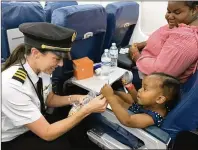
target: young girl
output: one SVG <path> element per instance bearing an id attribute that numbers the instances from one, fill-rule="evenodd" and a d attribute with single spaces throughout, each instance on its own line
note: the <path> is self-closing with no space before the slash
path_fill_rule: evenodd
<path id="1" fill-rule="evenodd" d="M 163 123 L 163 118 L 167 115 L 168 111 L 174 107 L 178 101 L 180 96 L 180 82 L 175 78 L 169 75 L 162 73 L 152 73 L 144 78 L 142 82 L 142 88 L 137 91 L 132 84 L 130 84 L 125 86 L 128 90 L 130 94 L 127 94 L 123 92 L 114 92 L 110 85 L 105 85 L 101 90 L 102 95 L 106 98 L 110 105 L 113 111 L 118 119 L 123 125 L 134 128 L 144 128 L 153 125 L 159 126 Z M 136 114 L 130 115 L 126 109 L 124 103 L 127 103 L 131 105 L 128 109 Z"/>

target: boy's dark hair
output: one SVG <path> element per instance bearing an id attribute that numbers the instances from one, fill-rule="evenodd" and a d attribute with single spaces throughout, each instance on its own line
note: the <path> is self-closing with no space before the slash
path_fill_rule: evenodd
<path id="1" fill-rule="evenodd" d="M 154 75 L 158 76 L 162 79 L 162 83 L 161 88 L 162 88 L 164 93 L 163 93 L 166 98 L 167 98 L 166 105 L 169 109 L 173 109 L 176 106 L 180 99 L 180 83 L 178 79 L 170 75 L 163 73 L 159 72 L 159 73 L 154 72 L 156 73 L 149 74 L 152 75 Z"/>

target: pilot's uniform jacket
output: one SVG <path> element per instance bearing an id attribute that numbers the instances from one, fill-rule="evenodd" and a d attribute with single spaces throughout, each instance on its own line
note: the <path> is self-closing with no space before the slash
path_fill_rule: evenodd
<path id="1" fill-rule="evenodd" d="M 16 65 L 9 68 L 3 72 L 2 73 L 2 84 L 4 85 L 2 89 L 2 142 L 9 141 L 29 130 L 23 125 L 30 123 L 31 123 L 37 120 L 41 117 L 41 105 L 38 97 L 34 88 L 37 87 L 37 83 L 39 79 L 39 76 L 43 79 L 43 92 L 44 100 L 46 101 L 47 96 L 51 90 L 50 75 L 49 75 L 42 73 L 38 76 L 32 69 L 27 62 L 22 66 L 24 66 L 24 70 L 21 65 Z M 34 85 L 34 87 L 30 81 L 27 76 L 27 72 Z"/>

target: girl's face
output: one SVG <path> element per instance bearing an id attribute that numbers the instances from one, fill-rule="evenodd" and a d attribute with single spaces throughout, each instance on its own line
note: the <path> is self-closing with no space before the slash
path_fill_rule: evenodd
<path id="1" fill-rule="evenodd" d="M 166 19 L 169 25 L 169 28 L 177 27 L 179 25 L 177 24 L 183 23 L 188 25 L 189 24 L 195 20 L 197 16 L 197 11 L 195 8 L 194 10 L 189 7 L 184 3 L 186 2 L 179 2 L 173 1 L 169 1 L 168 3 L 167 12 L 165 16 Z"/>
<path id="2" fill-rule="evenodd" d="M 143 79 L 142 84 L 142 88 L 138 90 L 137 101 L 138 104 L 145 106 L 151 106 L 157 104 L 160 99 L 162 98 L 163 94 L 163 90 L 160 85 L 162 84 L 162 83 L 159 77 L 154 75 L 149 75 L 151 76 L 147 76 Z"/>

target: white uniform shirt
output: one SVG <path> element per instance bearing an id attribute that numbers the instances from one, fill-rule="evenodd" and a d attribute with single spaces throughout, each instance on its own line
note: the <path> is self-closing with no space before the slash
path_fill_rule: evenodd
<path id="1" fill-rule="evenodd" d="M 37 120 L 41 117 L 40 106 L 40 102 L 33 86 L 27 76 L 24 83 L 12 78 L 15 73 L 18 69 L 19 68 L 23 68 L 19 65 L 17 66 L 13 66 L 2 72 L 2 142 L 10 141 L 11 140 L 24 133 L 28 131 L 28 129 L 23 125 L 31 123 Z M 47 96 L 51 90 L 51 86 L 50 76 L 45 74 L 41 74 L 38 76 L 41 76 L 43 80 L 44 97 L 45 101 Z M 39 78 L 32 69 L 27 62 L 23 65 L 33 83 L 35 87 L 36 87 Z"/>

